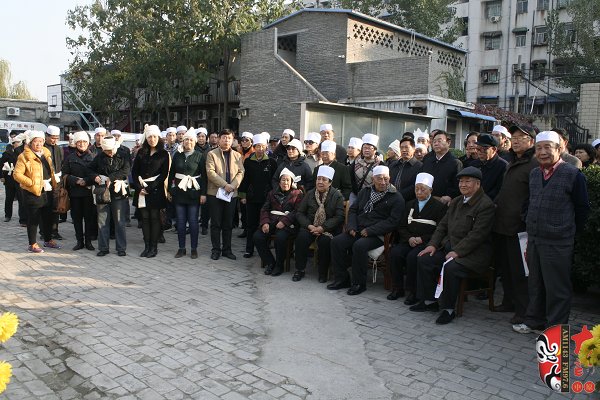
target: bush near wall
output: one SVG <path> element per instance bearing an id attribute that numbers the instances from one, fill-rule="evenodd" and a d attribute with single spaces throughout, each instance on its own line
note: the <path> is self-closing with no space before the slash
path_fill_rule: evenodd
<path id="1" fill-rule="evenodd" d="M 600 165 L 595 165 L 585 169 L 582 171 L 586 177 L 591 210 L 584 232 L 576 237 L 575 250 L 575 256 L 572 274 L 572 279 L 575 290 L 581 291 L 592 285 L 600 286 Z"/>

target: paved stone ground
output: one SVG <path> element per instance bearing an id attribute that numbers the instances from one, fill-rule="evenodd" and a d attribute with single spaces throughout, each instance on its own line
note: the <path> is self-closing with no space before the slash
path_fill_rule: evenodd
<path id="1" fill-rule="evenodd" d="M 314 268 L 301 283 L 291 283 L 289 272 L 277 278 L 263 276 L 258 258 L 242 259 L 242 239 L 233 238 L 238 261 L 210 261 L 208 237 L 202 235 L 199 260 L 172 258 L 177 248 L 175 234 L 166 232 L 167 244 L 160 245 L 158 257 L 144 260 L 137 256 L 141 250 L 141 230 L 128 228 L 128 257 L 117 257 L 114 253 L 102 258 L 87 250 L 71 251 L 74 241 L 73 226 L 68 222 L 60 225 L 64 248 L 35 255 L 26 252 L 26 231 L 14 221 L 0 224 L 0 304 L 2 309 L 17 312 L 22 322 L 17 334 L 0 349 L 0 358 L 12 362 L 14 375 L 4 396 L 9 399 L 238 399 L 398 399 L 405 398 L 482 399 L 536 399 L 559 398 L 538 381 L 533 336 L 512 333 L 507 314 L 489 313 L 484 302 L 473 300 L 466 304 L 464 317 L 442 328 L 434 325 L 434 314 L 410 313 L 401 301 L 386 301 L 381 278 L 359 297 L 328 291 L 316 281 Z M 580 298 L 570 320 L 575 328 L 600 322 L 598 299 Z"/>

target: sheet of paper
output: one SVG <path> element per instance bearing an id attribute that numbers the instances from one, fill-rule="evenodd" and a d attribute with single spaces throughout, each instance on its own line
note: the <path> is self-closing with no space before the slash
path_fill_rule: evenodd
<path id="1" fill-rule="evenodd" d="M 216 198 L 230 203 L 233 196 L 234 191 L 229 193 L 223 188 L 218 188 L 216 196 Z"/>
<path id="2" fill-rule="evenodd" d="M 443 286 L 444 280 L 443 278 L 445 265 L 449 263 L 449 262 L 453 260 L 453 256 L 443 263 L 443 265 L 438 279 L 438 283 L 436 289 L 434 298 L 438 299 L 439 298 L 443 290 Z"/>

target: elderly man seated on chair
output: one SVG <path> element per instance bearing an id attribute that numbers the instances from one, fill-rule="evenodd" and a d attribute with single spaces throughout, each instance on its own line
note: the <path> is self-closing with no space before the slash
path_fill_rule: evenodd
<path id="1" fill-rule="evenodd" d="M 447 324 L 455 318 L 454 310 L 458 295 L 461 279 L 466 278 L 473 274 L 483 274 L 490 266 L 492 250 L 490 233 L 494 222 L 495 206 L 491 199 L 486 195 L 481 187 L 482 174 L 480 170 L 474 167 L 467 167 L 458 173 L 460 195 L 451 200 L 447 213 L 440 222 L 426 248 L 419 253 L 417 260 L 417 298 L 422 301 L 410 307 L 410 311 L 438 311 L 441 307 L 442 311 L 436 321 L 437 324 Z M 442 286 L 436 292 L 436 283 L 444 264 Z M 439 297 L 439 305 L 434 298 Z"/>
<path id="2" fill-rule="evenodd" d="M 331 254 L 335 276 L 335 281 L 327 286 L 327 289 L 334 290 L 349 288 L 347 295 L 358 295 L 366 290 L 368 251 L 384 246 L 384 235 L 396 229 L 403 215 L 404 209 L 404 199 L 390 182 L 389 169 L 385 166 L 376 166 L 373 170 L 373 186 L 363 188 L 358 194 L 357 200 L 350 206 L 347 225 L 345 231 L 332 239 L 331 244 Z M 352 270 L 352 285 L 347 269 L 351 264 Z M 350 253 L 352 257 L 350 262 Z"/>
<path id="3" fill-rule="evenodd" d="M 292 278 L 295 282 L 299 281 L 304 277 L 309 247 L 315 240 L 318 246 L 317 254 L 318 258 L 318 279 L 321 284 L 326 282 L 331 259 L 330 244 L 333 237 L 341 232 L 345 217 L 344 198 L 341 192 L 331 185 L 336 171 L 330 166 L 321 165 L 317 171 L 316 188 L 311 190 L 305 195 L 296 212 L 296 220 L 299 226 L 299 230 L 295 242 L 295 258 L 296 270 Z"/>

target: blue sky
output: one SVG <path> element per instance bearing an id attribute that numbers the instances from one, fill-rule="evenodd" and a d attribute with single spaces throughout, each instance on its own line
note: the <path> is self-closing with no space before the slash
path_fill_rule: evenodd
<path id="1" fill-rule="evenodd" d="M 67 69 L 70 57 L 65 41 L 66 36 L 72 34 L 66 23 L 67 11 L 79 5 L 89 4 L 92 0 L 59 0 L 55 1 L 37 0 L 17 0 L 15 1 L 2 1 L 1 11 L 2 21 L 0 47 L 0 58 L 7 60 L 11 64 L 12 80 L 13 84 L 21 80 L 25 81 L 31 93 L 40 100 L 46 101 L 46 86 L 60 82 L 59 75 Z"/>

